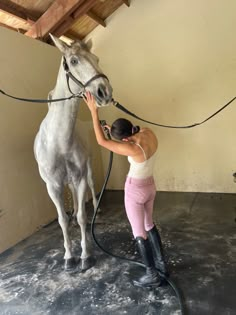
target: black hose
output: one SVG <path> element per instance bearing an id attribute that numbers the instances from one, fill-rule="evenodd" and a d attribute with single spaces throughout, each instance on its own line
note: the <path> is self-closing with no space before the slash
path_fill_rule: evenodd
<path id="1" fill-rule="evenodd" d="M 94 211 L 94 213 L 91 224 L 91 231 L 92 237 L 98 248 L 108 255 L 114 258 L 126 261 L 145 268 L 144 264 L 135 260 L 124 257 L 117 255 L 114 254 L 105 249 L 98 241 L 94 232 L 95 224 L 96 217 L 98 212 L 99 206 L 101 202 L 110 174 L 112 168 L 113 158 L 113 152 L 110 152 L 110 155 L 109 162 L 106 175 L 105 180 L 100 193 L 97 204 L 96 208 Z M 166 277 L 164 279 L 170 286 L 174 291 L 177 298 L 178 299 L 181 311 L 181 314 L 184 315 L 186 314 L 185 309 L 184 300 L 179 290 L 175 284 L 171 279 Z M 110 135 L 108 131 L 107 134 L 108 138 L 110 138 Z M 101 121 L 101 125 L 105 123 L 105 121 Z"/>
<path id="2" fill-rule="evenodd" d="M 91 233 L 94 240 L 97 246 L 104 252 L 108 255 L 118 259 L 125 260 L 133 263 L 140 266 L 144 267 L 145 266 L 141 263 L 131 259 L 120 256 L 113 254 L 108 251 L 103 247 L 99 243 L 96 238 L 94 231 L 96 217 L 98 212 L 99 206 L 105 190 L 110 174 L 112 166 L 113 158 L 113 152 L 110 152 L 110 156 L 108 168 L 104 183 L 99 196 L 97 206 L 94 212 L 94 213 L 91 224 Z"/>
<path id="3" fill-rule="evenodd" d="M 98 201 L 96 209 L 95 209 L 91 224 L 91 233 L 94 241 L 99 248 L 105 253 L 110 256 L 118 259 L 127 261 L 139 266 L 146 267 L 142 263 L 135 260 L 113 254 L 108 251 L 100 245 L 96 238 L 94 231 L 95 221 L 100 203 L 108 181 L 110 174 L 112 166 L 113 158 L 113 152 L 110 152 L 110 158 L 107 172 L 106 176 Z M 7 93 L 0 89 L 0 94 L 4 95 L 17 100 L 26 102 L 43 103 L 47 103 L 56 102 L 60 101 L 67 100 L 77 97 L 81 98 L 81 95 L 72 95 L 66 98 L 54 99 L 30 99 L 18 97 L 13 96 Z M 117 102 L 113 101 L 113 104 L 120 109 L 138 119 L 152 124 L 164 127 L 173 128 L 190 128 L 203 123 L 203 122 L 189 126 L 179 127 L 159 125 L 160 124 L 150 122 L 140 118 L 134 114 L 130 112 Z M 184 308 L 184 303 L 179 291 L 173 282 L 169 278 L 165 278 L 165 281 L 171 286 L 175 293 L 179 301 L 182 315 L 185 315 Z M 222 108 L 208 118 L 204 122 L 216 115 L 218 113 L 230 104 L 236 97 L 233 99 Z M 107 132 L 108 139 L 110 137 L 109 131 Z M 105 123 L 105 121 L 101 121 L 101 125 Z"/>

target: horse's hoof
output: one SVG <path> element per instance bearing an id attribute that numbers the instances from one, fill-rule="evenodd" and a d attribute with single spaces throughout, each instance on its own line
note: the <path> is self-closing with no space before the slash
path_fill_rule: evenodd
<path id="1" fill-rule="evenodd" d="M 70 271 L 74 271 L 76 268 L 78 264 L 78 263 L 74 257 L 72 257 L 68 259 L 65 259 L 64 268 L 64 270 L 69 272 Z"/>
<path id="2" fill-rule="evenodd" d="M 94 257 L 90 256 L 90 257 L 83 259 L 81 259 L 81 262 L 80 267 L 82 272 L 83 272 L 89 269 L 95 265 L 96 261 Z"/>

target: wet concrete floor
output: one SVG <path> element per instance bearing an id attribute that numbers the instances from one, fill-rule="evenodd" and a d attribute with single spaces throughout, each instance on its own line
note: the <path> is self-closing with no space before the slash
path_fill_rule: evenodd
<path id="1" fill-rule="evenodd" d="M 179 301 L 172 287 L 167 284 L 153 290 L 134 287 L 131 280 L 142 274 L 143 269 L 135 264 L 108 256 L 92 243 L 93 254 L 96 259 L 95 266 L 83 273 L 79 271 L 72 273 L 68 273 L 63 270 L 63 257 L 64 253 L 62 233 L 56 220 L 20 243 L 0 255 L 0 315 L 119 315 L 123 314 L 132 315 L 181 315 Z M 171 280 L 179 290 L 185 305 L 185 314 L 194 315 L 232 315 L 236 313 L 236 195 L 226 194 L 158 192 L 155 204 L 154 217 L 156 222 L 160 229 L 171 275 Z M 124 210 L 122 191 L 106 191 L 101 206 L 102 211 L 97 218 L 95 228 L 95 234 L 100 244 L 107 250 L 116 255 L 136 260 L 140 260 Z M 71 226 L 71 233 L 75 252 L 78 257 L 80 253 L 80 234 L 79 227 Z M 92 208 L 89 202 L 87 208 L 90 222 L 92 215 Z M 90 231 L 90 223 L 87 230 Z"/>

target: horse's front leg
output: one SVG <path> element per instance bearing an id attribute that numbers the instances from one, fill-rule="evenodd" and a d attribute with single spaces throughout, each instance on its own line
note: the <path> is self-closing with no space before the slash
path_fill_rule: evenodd
<path id="1" fill-rule="evenodd" d="M 77 186 L 78 188 L 77 195 L 78 193 L 78 205 L 77 220 L 81 230 L 81 246 L 82 250 L 81 255 L 81 269 L 84 271 L 90 268 L 94 265 L 94 261 L 91 256 L 91 252 L 90 243 L 88 239 L 86 229 L 87 221 L 87 217 L 85 209 L 85 203 L 87 184 L 86 178 L 82 178 Z"/>
<path id="2" fill-rule="evenodd" d="M 64 208 L 63 187 L 56 187 L 49 183 L 47 183 L 47 187 L 48 193 L 51 199 L 55 205 L 57 210 L 58 216 L 58 221 L 63 233 L 64 241 L 65 254 L 64 255 L 65 263 L 64 267 L 66 271 L 72 270 L 76 267 L 76 263 L 75 259 L 72 255 L 72 244 L 69 235 L 68 229 L 69 219 L 66 213 Z"/>
<path id="3" fill-rule="evenodd" d="M 101 210 L 97 208 L 98 201 L 96 197 L 96 195 L 94 185 L 93 176 L 92 171 L 90 158 L 88 158 L 87 165 L 87 182 L 92 194 L 92 198 L 94 209 L 95 212 L 96 208 L 99 214 L 100 211 L 101 213 Z"/>

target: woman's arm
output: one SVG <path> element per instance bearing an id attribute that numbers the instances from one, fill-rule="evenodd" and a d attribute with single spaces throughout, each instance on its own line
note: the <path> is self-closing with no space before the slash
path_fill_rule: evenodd
<path id="1" fill-rule="evenodd" d="M 98 144 L 103 146 L 103 145 L 106 141 L 100 122 L 98 114 L 98 108 L 96 104 L 95 100 L 91 94 L 92 93 L 86 92 L 86 99 L 84 96 L 84 100 L 88 106 L 90 110 L 92 118 L 94 129 L 96 137 Z"/>
<path id="2" fill-rule="evenodd" d="M 137 146 L 132 144 L 128 142 L 123 142 L 125 143 L 114 141 L 115 140 L 106 139 L 106 138 L 101 127 L 99 118 L 98 111 L 99 110 L 97 106 L 94 98 L 91 94 L 90 92 L 86 92 L 86 99 L 84 96 L 84 100 L 88 106 L 90 110 L 92 118 L 95 134 L 98 144 L 111 151 L 115 153 L 127 156 L 133 156 L 139 154 L 140 154 L 139 149 Z"/>

